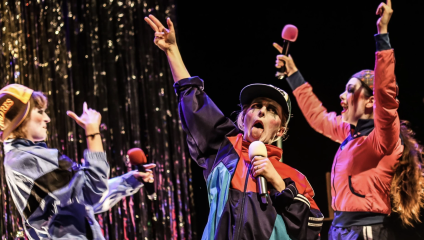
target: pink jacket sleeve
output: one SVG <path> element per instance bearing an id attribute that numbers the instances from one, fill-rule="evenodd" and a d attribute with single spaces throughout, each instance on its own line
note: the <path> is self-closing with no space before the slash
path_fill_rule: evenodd
<path id="1" fill-rule="evenodd" d="M 322 106 L 322 104 L 315 94 L 313 93 L 312 88 L 309 83 L 304 83 L 293 91 L 295 97 L 302 112 L 306 119 L 313 129 L 331 139 L 336 142 L 341 143 L 349 135 L 350 126 L 348 123 L 344 123 L 341 116 L 337 116 L 335 112 L 328 113 L 326 108 Z M 299 74 L 301 78 L 300 72 L 294 74 Z"/>
<path id="2" fill-rule="evenodd" d="M 376 149 L 388 156 L 393 152 L 399 139 L 400 131 L 400 123 L 397 111 L 399 104 L 397 100 L 396 101 L 397 89 L 396 80 L 394 72 L 395 58 L 393 49 L 385 50 L 376 52 L 374 87 L 374 96 L 375 100 L 374 109 L 375 137 L 374 142 Z"/>

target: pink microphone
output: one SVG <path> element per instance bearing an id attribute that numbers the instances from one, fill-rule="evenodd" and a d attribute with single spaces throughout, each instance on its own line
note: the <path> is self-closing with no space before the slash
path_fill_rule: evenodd
<path id="1" fill-rule="evenodd" d="M 290 43 L 295 42 L 298 36 L 298 30 L 296 26 L 290 24 L 286 24 L 282 31 L 283 44 L 282 47 L 282 54 L 286 55 L 287 57 L 290 44 Z M 280 80 L 285 78 L 286 76 L 286 67 L 284 66 L 277 71 L 276 76 Z"/>

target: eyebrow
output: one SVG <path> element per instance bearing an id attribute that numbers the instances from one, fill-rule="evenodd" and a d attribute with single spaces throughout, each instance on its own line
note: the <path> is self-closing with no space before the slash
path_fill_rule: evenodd
<path id="1" fill-rule="evenodd" d="M 348 88 L 350 86 L 355 86 L 355 84 L 350 84 L 352 83 L 348 84 L 347 83 L 346 88 Z"/>

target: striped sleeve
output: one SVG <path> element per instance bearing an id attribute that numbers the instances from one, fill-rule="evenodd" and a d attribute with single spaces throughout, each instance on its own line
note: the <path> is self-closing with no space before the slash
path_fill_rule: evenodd
<path id="1" fill-rule="evenodd" d="M 315 202 L 311 203 L 312 199 L 298 192 L 295 182 L 289 178 L 285 179 L 286 187 L 283 191 L 279 192 L 275 190 L 271 191 L 271 196 L 274 206 L 277 211 L 283 218 L 286 225 L 287 231 L 290 237 L 297 239 L 313 239 L 311 240 L 319 239 L 319 234 L 322 226 L 323 216 L 319 210 L 311 207 L 311 205 L 315 206 Z"/>

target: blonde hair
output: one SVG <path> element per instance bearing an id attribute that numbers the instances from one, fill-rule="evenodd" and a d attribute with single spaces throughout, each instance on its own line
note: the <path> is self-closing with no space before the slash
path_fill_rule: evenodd
<path id="1" fill-rule="evenodd" d="M 34 91 L 31 96 L 30 101 L 30 106 L 29 111 L 27 115 L 20 125 L 15 129 L 12 132 L 10 136 L 16 138 L 27 138 L 26 127 L 26 125 L 29 120 L 31 116 L 31 111 L 35 108 L 42 108 L 47 107 L 48 103 L 47 97 L 41 92 L 37 91 Z"/>
<path id="2" fill-rule="evenodd" d="M 250 105 L 246 104 L 242 106 L 242 110 L 238 113 L 237 117 L 236 122 L 235 122 L 238 128 L 243 132 L 244 132 L 244 119 L 248 109 Z M 287 118 L 283 113 L 282 117 L 281 122 L 282 123 L 280 127 L 282 126 L 284 127 L 284 131 L 283 133 L 280 137 L 274 138 L 272 142 L 278 141 L 280 138 L 285 136 L 287 132 L 288 129 L 287 124 L 288 126 Z"/>

